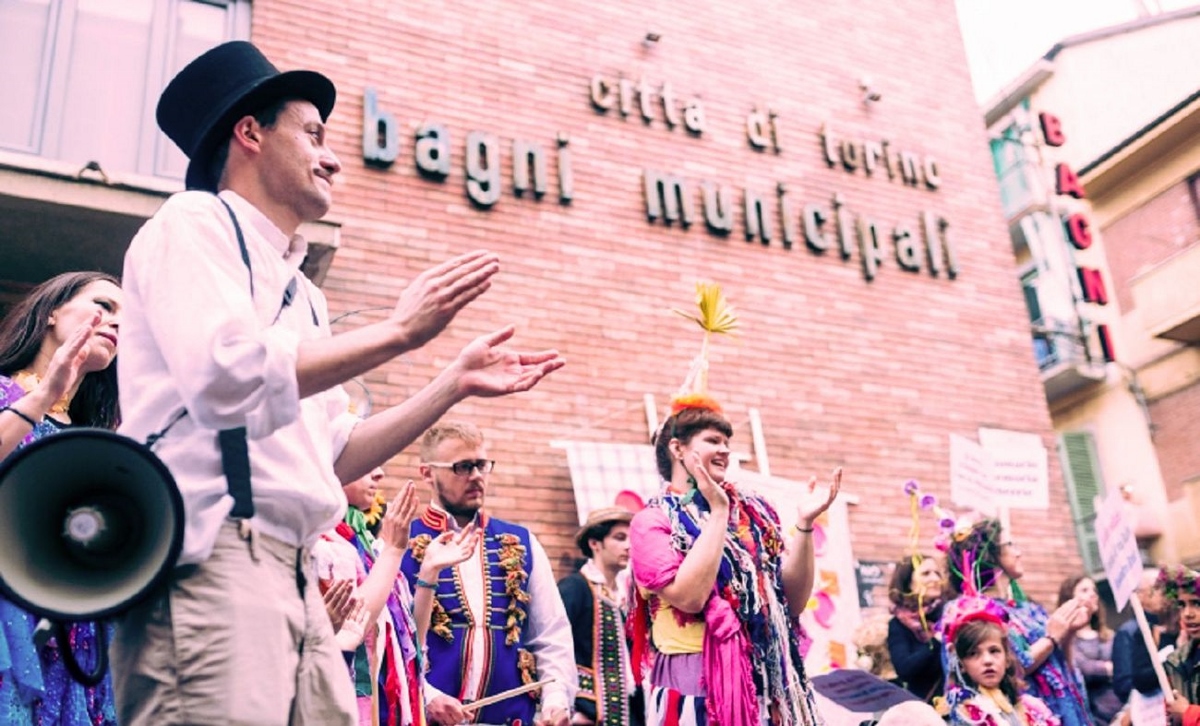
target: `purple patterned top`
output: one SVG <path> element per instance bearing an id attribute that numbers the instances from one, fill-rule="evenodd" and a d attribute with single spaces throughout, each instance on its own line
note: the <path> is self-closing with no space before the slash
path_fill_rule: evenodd
<path id="1" fill-rule="evenodd" d="M 95 688 L 86 688 L 74 681 L 66 669 L 54 638 L 39 649 L 33 644 L 37 618 L 0 596 L 0 723 L 15 726 L 117 726 L 110 676 L 106 675 L 103 681 Z M 97 623 L 77 623 L 70 627 L 70 644 L 81 667 L 89 670 L 98 654 Z M 0 375 L 0 407 L 11 405 L 27 393 L 9 377 Z M 45 418 L 25 437 L 18 448 L 62 430 L 63 425 Z"/>

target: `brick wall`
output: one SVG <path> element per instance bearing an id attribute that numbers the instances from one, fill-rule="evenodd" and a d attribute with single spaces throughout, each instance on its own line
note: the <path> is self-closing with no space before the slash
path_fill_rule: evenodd
<path id="1" fill-rule="evenodd" d="M 375 0 L 341 5 L 284 0 L 255 2 L 252 36 L 282 68 L 315 67 L 331 75 L 341 92 L 330 130 L 344 167 L 332 216 L 344 224 L 341 245 L 324 286 L 334 312 L 390 305 L 408 280 L 437 261 L 482 246 L 500 253 L 504 269 L 489 292 L 463 312 L 440 338 L 365 377 L 379 405 L 395 404 L 427 381 L 472 337 L 511 322 L 518 326 L 517 346 L 562 350 L 569 365 L 529 394 L 504 400 L 466 402 L 452 415 L 475 420 L 489 432 L 496 468 L 488 505 L 497 514 L 531 524 L 556 562 L 567 562 L 577 518 L 565 456 L 548 442 L 570 437 L 635 442 L 646 440 L 641 398 L 648 391 L 664 406 L 699 347 L 699 332 L 667 310 L 691 306 L 692 284 L 698 277 L 719 281 L 741 314 L 742 337 L 714 342 L 711 383 L 737 427 L 736 446 L 749 450 L 748 408 L 761 410 L 774 473 L 800 478 L 845 466 L 845 489 L 861 498 L 850 514 L 856 556 L 889 560 L 902 555 L 908 523 L 899 485 L 910 476 L 948 499 L 948 434 L 974 437 L 980 425 L 1038 432 L 1051 452 L 1051 510 L 1016 520 L 1016 536 L 1025 540 L 1029 590 L 1047 602 L 1062 576 L 1080 567 L 1052 435 L 979 110 L 973 99 L 952 1 L 911 4 L 795 2 L 718 3 L 454 2 L 416 5 Z M 946 218 L 960 268 L 957 280 L 900 270 L 885 235 L 883 261 L 875 281 L 865 282 L 859 257 L 782 248 L 777 220 L 770 245 L 744 240 L 740 189 L 761 192 L 773 211 L 780 181 L 796 211 L 840 193 L 849 211 L 876 219 L 886 234 L 903 222 L 919 240 L 921 210 Z M 942 183 L 936 192 L 826 165 L 817 132 L 827 121 L 839 137 L 878 142 L 936 159 Z M 701 137 L 666 127 L 657 103 L 652 123 L 614 110 L 600 114 L 589 103 L 589 78 L 670 83 L 676 99 L 700 98 L 708 123 Z M 576 196 L 570 205 L 559 205 L 551 153 L 549 194 L 539 200 L 512 194 L 511 141 L 533 140 L 552 153 L 558 133 L 570 136 Z M 645 168 L 678 174 L 692 182 L 698 220 L 688 228 L 648 223 L 640 176 Z M 464 141 L 476 129 L 501 139 L 503 194 L 491 210 L 476 209 L 465 194 Z M 370 85 L 400 124 L 401 155 L 390 169 L 365 168 L 361 158 L 362 93 Z M 419 176 L 413 162 L 414 131 L 424 122 L 443 123 L 451 134 L 451 173 L 442 183 Z M 734 233 L 720 238 L 706 232 L 697 187 L 705 179 L 737 189 Z M 781 152 L 751 150 L 743 123 L 756 104 L 769 104 L 778 117 Z M 416 472 L 411 450 L 388 467 L 393 485 Z M 858 82 L 868 75 L 883 99 L 867 106 Z M 380 319 L 384 312 L 367 312 L 338 326 Z M 652 48 L 641 42 L 649 30 L 663 36 Z"/>
<path id="2" fill-rule="evenodd" d="M 1200 385 L 1192 385 L 1153 402 L 1149 406 L 1150 417 L 1155 427 L 1154 440 L 1168 501 L 1173 501 L 1183 496 L 1183 486 L 1185 482 L 1200 481 L 1200 447 L 1196 446 L 1195 425 L 1200 419 Z"/>
<path id="3" fill-rule="evenodd" d="M 1180 182 L 1110 224 L 1102 230 L 1105 252 L 1113 278 L 1117 300 L 1124 314 L 1134 310 L 1131 283 L 1133 279 L 1200 240 L 1200 222 L 1188 182 Z"/>

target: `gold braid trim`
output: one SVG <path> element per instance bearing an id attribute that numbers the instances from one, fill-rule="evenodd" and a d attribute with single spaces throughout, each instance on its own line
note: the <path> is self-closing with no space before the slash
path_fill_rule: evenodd
<path id="1" fill-rule="evenodd" d="M 518 650 L 518 659 L 517 664 L 523 684 L 530 684 L 536 682 L 537 676 L 536 657 L 529 651 L 523 648 Z M 541 688 L 529 692 L 528 695 L 536 700 L 541 698 Z"/>
<path id="2" fill-rule="evenodd" d="M 509 603 L 506 609 L 506 644 L 510 646 L 519 642 L 521 629 L 527 617 L 526 607 L 530 601 L 530 595 L 521 588 L 528 576 L 522 567 L 526 550 L 516 535 L 502 534 L 497 538 L 500 544 L 499 563 L 505 572 L 505 591 L 509 598 Z"/>

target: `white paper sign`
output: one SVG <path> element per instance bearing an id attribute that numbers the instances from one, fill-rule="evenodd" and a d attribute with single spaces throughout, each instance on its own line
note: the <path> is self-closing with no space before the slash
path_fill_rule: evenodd
<path id="1" fill-rule="evenodd" d="M 1168 721 L 1166 715 L 1166 706 L 1163 694 L 1158 692 L 1151 696 L 1144 695 L 1136 690 L 1131 691 L 1129 702 L 1130 712 L 1133 726 L 1168 726 Z"/>
<path id="2" fill-rule="evenodd" d="M 980 445 L 992 456 L 992 477 L 990 485 L 993 499 L 998 505 L 1016 509 L 1046 509 L 1049 505 L 1048 457 L 1040 435 L 1000 429 L 979 428 Z"/>
<path id="3" fill-rule="evenodd" d="M 992 490 L 992 462 L 990 454 L 979 444 L 962 436 L 950 434 L 950 486 L 952 502 L 961 507 L 968 507 L 986 516 L 994 515 L 996 504 Z"/>
<path id="4" fill-rule="evenodd" d="M 1104 499 L 1096 498 L 1096 517 L 1094 525 L 1099 549 L 1106 576 L 1111 586 L 1117 610 L 1122 611 L 1140 582 L 1143 568 L 1133 529 L 1125 514 L 1123 502 L 1119 494 L 1115 493 Z"/>

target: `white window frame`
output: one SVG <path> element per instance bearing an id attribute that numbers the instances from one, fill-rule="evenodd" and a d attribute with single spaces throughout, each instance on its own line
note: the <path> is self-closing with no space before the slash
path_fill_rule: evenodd
<path id="1" fill-rule="evenodd" d="M 158 97 L 168 81 L 170 51 L 176 44 L 175 31 L 179 9 L 185 2 L 227 8 L 225 40 L 249 39 L 251 12 L 250 0 L 155 0 L 150 25 L 150 52 L 146 68 L 145 91 L 142 101 L 141 120 L 135 169 L 105 170 L 111 172 L 177 179 L 178 175 L 165 172 L 159 164 L 161 144 L 173 143 L 156 127 L 155 112 Z M 46 153 L 61 137 L 66 100 L 68 64 L 79 0 L 52 0 L 46 39 L 38 68 L 38 96 L 33 119 L 34 132 L 31 146 L 23 147 L 0 143 L 0 149 L 51 159 L 57 158 Z"/>

